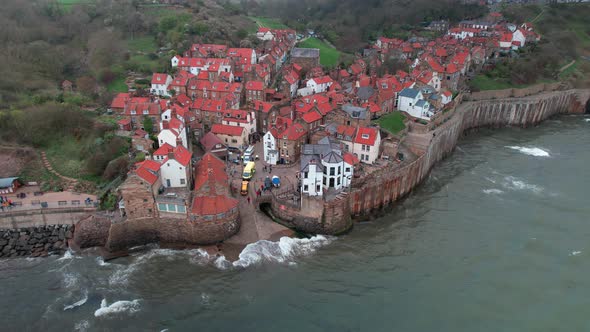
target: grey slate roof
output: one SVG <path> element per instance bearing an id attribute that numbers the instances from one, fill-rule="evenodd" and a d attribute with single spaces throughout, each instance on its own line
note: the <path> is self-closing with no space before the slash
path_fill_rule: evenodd
<path id="1" fill-rule="evenodd" d="M 361 118 L 366 118 L 367 114 L 367 109 L 362 107 L 353 106 L 352 104 L 347 104 L 342 106 L 342 110 L 346 112 L 352 118 L 358 118 L 363 119 Z"/>
<path id="2" fill-rule="evenodd" d="M 0 178 L 0 188 L 7 188 L 11 187 L 14 180 L 18 179 L 18 177 L 11 177 L 7 178 Z"/>
<path id="3" fill-rule="evenodd" d="M 301 172 L 305 172 L 309 170 L 309 166 L 312 161 L 315 160 L 315 164 L 319 170 L 323 170 L 323 166 L 321 162 L 322 159 L 329 163 L 337 163 L 343 160 L 341 155 L 342 153 L 339 142 L 333 138 L 329 137 L 324 137 L 316 144 L 306 144 L 302 147 L 300 167 Z"/>
<path id="4" fill-rule="evenodd" d="M 320 55 L 320 50 L 316 48 L 293 48 L 291 52 L 291 56 L 293 57 L 314 58 L 318 58 Z"/>
<path id="5" fill-rule="evenodd" d="M 416 89 L 409 88 L 405 88 L 399 93 L 399 97 L 404 97 L 411 98 L 413 99 L 417 97 L 420 91 Z"/>
<path id="6" fill-rule="evenodd" d="M 426 101 L 421 99 L 422 100 L 420 100 L 416 102 L 416 106 L 422 108 L 426 105 L 427 105 L 427 102 Z"/>
<path id="7" fill-rule="evenodd" d="M 335 163 L 339 163 L 343 161 L 343 159 L 340 155 L 333 151 L 332 151 L 323 157 L 323 161 L 324 161 L 327 163 L 331 163 L 331 164 Z"/>
<path id="8" fill-rule="evenodd" d="M 368 100 L 374 93 L 374 89 L 370 87 L 360 87 L 357 92 L 357 97 L 358 97 L 362 100 Z"/>

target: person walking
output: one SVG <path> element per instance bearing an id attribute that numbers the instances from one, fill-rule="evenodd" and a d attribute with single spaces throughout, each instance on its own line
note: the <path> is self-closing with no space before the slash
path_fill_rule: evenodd
<path id="1" fill-rule="evenodd" d="M 250 204 L 251 200 L 250 196 L 248 196 L 247 199 L 248 204 Z"/>

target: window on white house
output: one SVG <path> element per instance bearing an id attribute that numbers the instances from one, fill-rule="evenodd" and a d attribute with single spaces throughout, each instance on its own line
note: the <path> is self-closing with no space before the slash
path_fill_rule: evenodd
<path id="1" fill-rule="evenodd" d="M 184 179 L 180 179 L 180 183 L 181 185 L 185 185 L 186 184 L 186 180 Z"/>
<path id="2" fill-rule="evenodd" d="M 308 189 L 308 185 L 304 185 L 303 187 L 303 191 L 306 192 L 308 192 L 309 188 Z"/>
<path id="3" fill-rule="evenodd" d="M 369 152 L 370 151 L 370 147 L 368 144 L 366 147 L 366 151 Z"/>
<path id="4" fill-rule="evenodd" d="M 334 176 L 335 174 L 335 167 L 330 167 L 330 176 Z"/>
<path id="5" fill-rule="evenodd" d="M 350 173 L 350 168 L 348 167 L 345 169 L 346 173 Z"/>

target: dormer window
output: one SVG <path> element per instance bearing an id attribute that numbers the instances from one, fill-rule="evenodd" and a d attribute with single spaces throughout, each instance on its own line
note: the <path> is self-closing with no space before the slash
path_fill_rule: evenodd
<path id="1" fill-rule="evenodd" d="M 130 114 L 135 115 L 136 113 L 136 111 L 135 110 L 131 110 L 130 113 Z"/>
<path id="2" fill-rule="evenodd" d="M 146 115 L 150 114 L 149 113 L 149 110 L 143 110 L 143 114 Z"/>
<path id="3" fill-rule="evenodd" d="M 369 139 L 369 134 L 363 134 L 361 135 L 362 139 Z"/>

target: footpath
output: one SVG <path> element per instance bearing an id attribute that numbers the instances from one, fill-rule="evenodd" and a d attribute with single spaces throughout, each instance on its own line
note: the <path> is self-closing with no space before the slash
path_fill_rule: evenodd
<path id="1" fill-rule="evenodd" d="M 62 175 L 53 169 L 46 155 L 46 151 L 42 151 L 44 152 L 41 152 L 42 162 L 45 168 L 51 173 L 63 180 L 67 183 L 67 191 L 74 191 L 74 189 L 78 183 L 78 180 L 73 178 L 67 177 Z"/>

